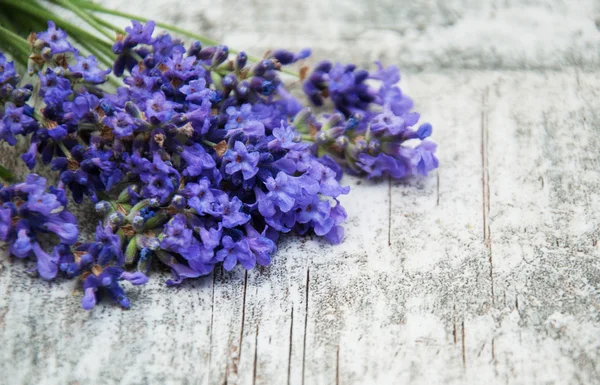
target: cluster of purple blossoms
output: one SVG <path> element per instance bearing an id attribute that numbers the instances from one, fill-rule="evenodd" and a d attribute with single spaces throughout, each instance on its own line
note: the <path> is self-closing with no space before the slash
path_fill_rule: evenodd
<path id="1" fill-rule="evenodd" d="M 0 54 L 0 138 L 13 146 L 20 139 L 30 145 L 21 158 L 32 171 L 40 162 L 58 173 L 58 184 L 45 191 L 46 180 L 31 173 L 25 182 L 0 189 L 0 235 L 15 256 L 35 258 L 39 275 L 48 280 L 60 274 L 68 278 L 79 277 L 83 291 L 82 308 L 91 309 L 100 299 L 108 298 L 127 308 L 130 304 L 120 283 L 123 279 L 137 285 L 145 283 L 154 261 L 170 267 L 173 277 L 167 285 L 210 274 L 218 264 L 231 271 L 239 264 L 248 269 L 269 264 L 281 233 L 314 234 L 334 244 L 341 242 L 346 214 L 338 199 L 350 189 L 341 185 L 342 167 L 372 177 L 387 175 L 397 178 L 418 173 L 425 174 L 437 166 L 434 143 L 425 140 L 414 148 L 403 143 L 411 139 L 426 139 L 432 132 L 427 123 L 416 130 L 411 129 L 420 116 L 410 112 L 412 103 L 395 84 L 400 78 L 395 68 L 381 69 L 373 74 L 347 66 L 320 63 L 303 87 L 313 102 L 319 105 L 328 94 L 338 111 L 321 123 L 286 91 L 279 76 L 280 67 L 308 57 L 309 49 L 296 53 L 278 49 L 252 65 L 243 51 L 231 59 L 226 45 L 203 47 L 198 41 L 189 46 L 167 34 L 154 34 L 154 22 L 143 24 L 133 21 L 125 36 L 118 36 L 112 50 L 117 57 L 111 69 L 101 69 L 95 57 L 82 55 L 68 42 L 66 33 L 49 21 L 48 30 L 31 39 L 30 71 L 38 84 L 21 86 L 13 65 Z M 76 203 L 90 200 L 101 217 L 93 241 L 79 243 L 75 217 L 66 210 L 68 191 Z M 121 76 L 124 85 L 112 90 L 105 86 L 109 76 Z M 382 85 L 377 89 L 365 84 L 366 79 L 378 79 Z"/>
<path id="2" fill-rule="evenodd" d="M 314 132 L 315 144 L 313 148 L 316 154 L 330 156 L 336 163 L 344 165 L 354 174 L 365 175 L 369 178 L 377 178 L 387 176 L 398 179 L 413 175 L 426 175 L 438 166 L 438 160 L 435 155 L 437 144 L 427 139 L 432 133 L 432 126 L 427 122 L 415 128 L 420 117 L 418 113 L 411 111 L 413 104 L 412 100 L 402 93 L 397 84 L 400 79 L 399 70 L 393 66 L 385 68 L 377 62 L 378 71 L 371 73 L 365 70 L 357 70 L 355 66 L 323 61 L 316 66 L 303 85 L 303 90 L 314 105 L 321 106 L 325 98 L 329 98 L 337 111 L 323 124 L 310 120 L 310 116 L 303 116 L 307 123 L 295 126 L 304 133 Z M 371 86 L 372 82 L 378 83 L 378 88 Z"/>

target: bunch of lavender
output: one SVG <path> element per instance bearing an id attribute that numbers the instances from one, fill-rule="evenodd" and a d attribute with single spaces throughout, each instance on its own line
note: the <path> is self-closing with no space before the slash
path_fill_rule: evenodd
<path id="1" fill-rule="evenodd" d="M 20 156 L 31 171 L 41 163 L 57 173 L 58 183 L 45 193 L 46 180 L 31 173 L 26 182 L 1 188 L 0 235 L 16 257 L 34 259 L 41 278 L 77 277 L 85 292 L 81 306 L 90 310 L 100 298 L 109 298 L 128 308 L 129 302 L 119 282 L 125 279 L 136 285 L 145 283 L 152 266 L 163 264 L 172 270 L 168 286 L 211 273 L 219 263 L 228 271 L 239 263 L 246 269 L 269 264 L 281 233 L 312 233 L 334 244 L 341 242 L 346 214 L 338 199 L 350 189 L 339 184 L 343 168 L 372 177 L 387 175 L 397 178 L 418 173 L 425 174 L 437 166 L 434 144 L 426 140 L 414 148 L 404 143 L 411 139 L 424 139 L 432 133 L 430 124 L 411 130 L 419 115 L 409 112 L 412 104 L 395 85 L 399 79 L 396 68 L 380 69 L 375 74 L 321 62 L 303 87 L 315 105 L 328 95 L 337 110 L 322 123 L 285 90 L 279 75 L 282 66 L 308 57 L 310 50 L 295 54 L 281 49 L 252 64 L 242 51 L 232 58 L 226 45 L 203 46 L 199 41 L 187 46 L 167 33 L 154 34 L 155 22 L 133 22 L 111 47 L 116 58 L 111 68 L 101 68 L 95 56 L 85 56 L 71 45 L 65 32 L 49 21 L 47 30 L 29 36 L 27 68 L 31 84 L 23 84 L 10 61 L 0 54 L 0 138 L 10 145 L 26 140 L 29 149 Z M 75 217 L 66 210 L 68 191 L 76 203 L 91 201 L 100 216 L 94 241 L 79 243 Z M 108 76 L 121 77 L 124 85 L 112 88 Z M 365 85 L 368 78 L 380 81 L 379 89 Z"/>

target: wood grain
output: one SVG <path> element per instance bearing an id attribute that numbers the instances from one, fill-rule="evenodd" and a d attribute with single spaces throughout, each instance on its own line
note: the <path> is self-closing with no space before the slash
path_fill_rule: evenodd
<path id="1" fill-rule="evenodd" d="M 216 270 L 214 274 L 172 289 L 164 285 L 167 275 L 155 274 L 147 286 L 126 288 L 134 306 L 128 312 L 104 303 L 90 312 L 81 311 L 71 281 L 44 282 L 25 277 L 25 265 L 1 252 L 0 268 L 0 384 L 293 384 L 584 384 L 600 383 L 600 209 L 600 73 L 597 69 L 599 36 L 594 24 L 598 9 L 596 2 L 528 1 L 523 2 L 415 1 L 403 8 L 392 2 L 311 2 L 223 1 L 217 5 L 201 0 L 177 9 L 166 2 L 130 1 L 122 5 L 124 11 L 136 11 L 180 21 L 181 26 L 194 26 L 235 46 L 263 50 L 278 41 L 289 47 L 314 46 L 318 54 L 335 53 L 349 60 L 385 59 L 409 70 L 403 82 L 424 118 L 434 125 L 434 138 L 439 144 L 440 170 L 429 177 L 396 183 L 343 179 L 353 190 L 342 201 L 349 213 L 344 244 L 335 247 L 311 238 L 284 237 L 271 267 L 248 272 Z M 462 45 L 443 43 L 471 25 L 480 36 Z M 565 23 L 541 37 L 532 28 L 559 19 Z M 490 56 L 489 37 L 496 27 L 502 30 L 495 53 Z M 514 35 L 537 44 L 535 52 L 527 52 L 527 44 L 508 37 Z M 323 12 L 329 15 L 330 23 L 315 24 Z"/>

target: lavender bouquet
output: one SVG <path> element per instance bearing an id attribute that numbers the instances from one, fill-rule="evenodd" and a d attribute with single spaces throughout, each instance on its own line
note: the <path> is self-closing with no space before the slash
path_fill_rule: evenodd
<path id="1" fill-rule="evenodd" d="M 12 146 L 25 141 L 21 158 L 31 172 L 22 183 L 11 183 L 10 170 L 0 169 L 3 185 L 0 191 L 0 238 L 13 256 L 36 263 L 28 272 L 47 280 L 59 277 L 76 278 L 84 293 L 81 303 L 84 309 L 92 309 L 100 299 L 109 298 L 127 309 L 130 304 L 121 283 L 146 284 L 150 270 L 165 265 L 173 273 L 166 285 L 178 285 L 184 280 L 210 274 L 219 263 L 228 271 L 240 264 L 245 270 L 270 263 L 281 233 L 314 234 L 333 244 L 341 243 L 346 212 L 337 198 L 350 190 L 339 183 L 343 172 L 373 178 L 425 175 L 438 166 L 429 123 L 416 126 L 420 115 L 412 110 L 412 101 L 400 91 L 398 68 L 378 65 L 375 71 L 358 70 L 355 66 L 322 61 L 311 70 L 301 67 L 305 105 L 288 91 L 281 77 L 296 74 L 283 68 L 309 57 L 309 49 L 296 53 L 280 49 L 268 53 L 260 60 L 164 24 L 159 26 L 196 39 L 188 45 L 167 33 L 155 31 L 156 23 L 105 9 L 83 0 L 54 0 L 96 29 L 101 36 L 72 25 L 35 2 L 1 0 L 0 39 L 5 54 L 0 53 L 0 139 Z M 75 204 L 93 204 L 99 218 L 93 241 L 80 239 L 77 218 L 68 211 L 69 196 Z M 135 19 L 124 31 L 102 20 L 95 12 L 111 13 Z M 27 18 L 26 28 L 48 23 L 24 39 L 11 20 L 19 20 L 17 14 Z M 51 185 L 34 171 L 54 171 L 57 182 Z M 316 116 L 306 104 L 324 106 L 325 111 Z"/>

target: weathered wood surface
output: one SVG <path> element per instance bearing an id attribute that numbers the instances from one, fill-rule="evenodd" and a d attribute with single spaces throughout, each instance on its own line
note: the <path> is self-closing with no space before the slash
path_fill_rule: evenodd
<path id="1" fill-rule="evenodd" d="M 344 179 L 353 189 L 343 201 L 349 213 L 344 244 L 334 247 L 312 239 L 285 238 L 271 268 L 247 272 L 223 272 L 174 288 L 166 288 L 156 275 L 146 287 L 128 289 L 134 303 L 130 311 L 102 304 L 89 313 L 80 310 L 70 282 L 49 283 L 26 278 L 22 263 L 0 256 L 0 383 L 11 384 L 431 384 L 600 384 L 600 174 L 600 104 L 599 35 L 595 25 L 600 9 L 595 1 L 463 1 L 364 2 L 342 1 L 200 1 L 175 7 L 168 1 L 120 1 L 120 9 L 180 21 L 185 28 L 195 26 L 235 47 L 250 47 L 256 52 L 277 46 L 315 46 L 317 55 L 334 54 L 364 63 L 380 57 L 406 68 L 404 81 L 424 118 L 434 124 L 434 138 L 439 144 L 440 170 L 428 178 L 390 184 Z"/>

